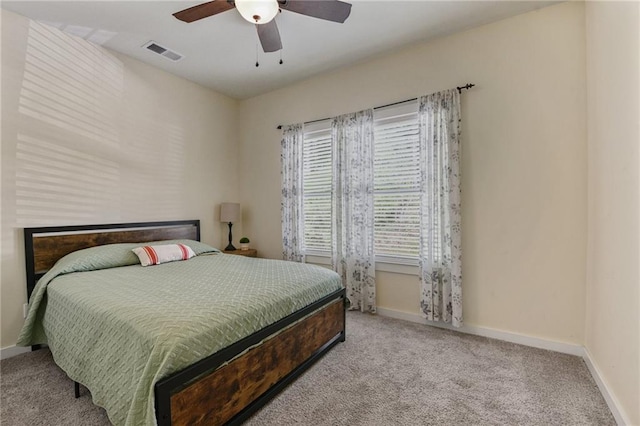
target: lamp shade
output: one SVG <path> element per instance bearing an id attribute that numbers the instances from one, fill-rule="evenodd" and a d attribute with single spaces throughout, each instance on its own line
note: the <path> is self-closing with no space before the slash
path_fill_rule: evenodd
<path id="1" fill-rule="evenodd" d="M 233 223 L 238 221 L 240 214 L 240 203 L 222 203 L 220 210 L 220 222 L 228 222 Z"/>
<path id="2" fill-rule="evenodd" d="M 258 24 L 265 24 L 271 21 L 278 13 L 279 7 L 277 0 L 235 0 L 235 5 L 241 16 L 251 23 Z"/>

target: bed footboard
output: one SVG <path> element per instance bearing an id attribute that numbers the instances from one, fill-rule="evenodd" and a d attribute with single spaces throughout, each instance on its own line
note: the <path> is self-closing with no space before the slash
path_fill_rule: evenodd
<path id="1" fill-rule="evenodd" d="M 157 425 L 205 425 L 238 424 L 245 420 L 303 372 L 337 343 L 345 339 L 345 290 L 340 290 L 227 348 L 157 383 L 155 388 Z"/>

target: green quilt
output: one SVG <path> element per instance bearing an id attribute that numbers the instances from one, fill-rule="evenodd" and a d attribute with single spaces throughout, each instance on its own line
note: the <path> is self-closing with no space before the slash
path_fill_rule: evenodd
<path id="1" fill-rule="evenodd" d="M 141 244 L 117 244 L 78 251 L 64 257 L 39 281 L 31 297 L 29 313 L 18 341 L 20 346 L 47 342 L 56 362 L 72 379 L 90 388 L 94 403 L 105 408 L 110 419 L 116 425 L 155 425 L 154 385 L 157 381 L 202 359 L 343 287 L 339 276 L 330 270 L 312 265 L 223 254 L 215 249 L 195 241 L 183 241 L 199 255 L 189 260 L 146 267 L 141 267 L 131 249 Z"/>

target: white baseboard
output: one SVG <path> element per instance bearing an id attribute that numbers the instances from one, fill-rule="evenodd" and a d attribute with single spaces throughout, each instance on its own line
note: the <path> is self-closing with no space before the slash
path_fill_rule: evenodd
<path id="1" fill-rule="evenodd" d="M 457 328 L 447 324 L 428 321 L 419 314 L 404 312 L 391 309 L 378 307 L 377 311 L 380 315 L 441 328 L 448 329 L 469 334 L 481 336 L 528 346 L 582 357 L 584 354 L 584 348 L 580 345 L 554 341 L 484 327 L 465 325 L 461 327 Z"/>
<path id="2" fill-rule="evenodd" d="M 19 355 L 24 353 L 31 352 L 31 348 L 29 347 L 11 346 L 10 347 L 2 348 L 0 350 L 0 360 L 8 358 Z"/>
<path id="3" fill-rule="evenodd" d="M 591 355 L 587 348 L 583 348 L 583 358 L 587 367 L 588 368 L 616 421 L 619 426 L 632 425 L 627 414 L 622 408 L 617 399 L 610 390 L 599 369 L 591 357 Z"/>

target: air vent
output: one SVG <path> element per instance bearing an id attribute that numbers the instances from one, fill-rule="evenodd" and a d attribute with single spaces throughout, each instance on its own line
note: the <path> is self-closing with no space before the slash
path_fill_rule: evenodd
<path id="1" fill-rule="evenodd" d="M 169 49 L 160 45 L 153 41 L 149 41 L 149 42 L 142 46 L 143 47 L 168 59 L 175 62 L 181 60 L 183 57 L 183 55 Z"/>

